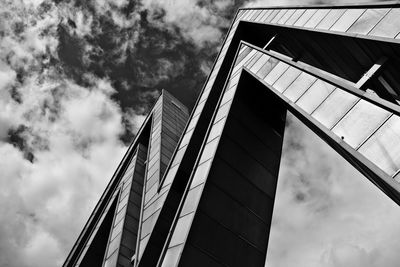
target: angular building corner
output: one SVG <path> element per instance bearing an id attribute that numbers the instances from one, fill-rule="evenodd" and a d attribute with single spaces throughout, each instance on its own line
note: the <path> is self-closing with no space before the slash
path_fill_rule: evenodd
<path id="1" fill-rule="evenodd" d="M 265 266 L 266 254 L 280 163 L 287 111 L 291 112 L 395 202 L 400 205 L 400 87 L 400 2 L 382 2 L 375 4 L 336 6 L 296 6 L 276 8 L 257 8 L 241 9 L 237 12 L 210 74 L 190 115 L 181 103 L 165 91 L 154 106 L 106 189 L 63 266 L 142 266 Z"/>

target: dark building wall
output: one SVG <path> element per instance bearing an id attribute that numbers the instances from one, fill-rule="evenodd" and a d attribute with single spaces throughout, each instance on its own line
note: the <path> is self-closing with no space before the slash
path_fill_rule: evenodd
<path id="1" fill-rule="evenodd" d="M 264 266 L 267 247 L 280 161 L 286 110 L 282 105 L 278 104 L 274 98 L 269 98 L 261 89 L 252 88 L 252 92 L 246 90 L 251 84 L 242 82 L 235 97 L 230 111 L 208 176 L 179 262 L 179 266 L 232 266 Z"/>

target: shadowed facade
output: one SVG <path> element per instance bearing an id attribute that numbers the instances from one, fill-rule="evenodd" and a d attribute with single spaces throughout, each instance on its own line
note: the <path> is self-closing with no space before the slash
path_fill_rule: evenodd
<path id="1" fill-rule="evenodd" d="M 239 9 L 210 74 L 189 118 L 187 110 L 180 102 L 164 91 L 133 142 L 63 266 L 264 266 L 276 189 L 287 111 L 290 111 L 394 201 L 400 205 L 400 78 L 397 72 L 400 61 L 400 5 L 398 2 L 351 6 L 321 6 Z"/>

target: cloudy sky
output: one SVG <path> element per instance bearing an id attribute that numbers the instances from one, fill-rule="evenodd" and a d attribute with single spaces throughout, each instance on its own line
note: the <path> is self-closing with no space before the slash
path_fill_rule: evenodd
<path id="1" fill-rule="evenodd" d="M 52 0 L 0 0 L 0 267 L 58 266 L 62 263 L 123 154 L 161 89 L 166 88 L 189 107 L 193 106 L 196 97 L 209 71 L 235 10 L 242 5 L 267 5 L 312 3 L 307 1 L 168 0 L 164 1 L 146 0 L 139 1 L 119 0 Z M 270 266 L 319 266 L 394 266 L 400 243 L 390 237 L 399 236 L 399 209 L 317 139 L 292 118 L 288 124 L 289 132 L 285 139 L 285 150 L 271 237 L 271 249 L 267 255 Z M 312 172 L 306 171 L 317 162 L 319 168 Z"/>
<path id="2" fill-rule="evenodd" d="M 276 200 L 275 204 L 266 267 L 286 267 L 290 266 L 303 267 L 394 267 L 399 266 L 400 232 L 400 208 L 332 149 L 328 146 L 315 134 L 289 113 L 284 140 L 283 153 Z"/>

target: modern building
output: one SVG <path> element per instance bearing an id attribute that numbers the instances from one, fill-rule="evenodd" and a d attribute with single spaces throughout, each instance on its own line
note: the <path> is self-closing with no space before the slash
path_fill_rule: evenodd
<path id="1" fill-rule="evenodd" d="M 180 102 L 164 91 L 146 120 L 127 152 L 65 262 L 64 267 L 81 266 L 138 266 L 142 267 L 155 266 L 264 266 L 280 161 L 287 111 L 291 112 L 394 201 L 400 205 L 400 74 L 400 1 L 363 5 L 333 6 L 300 6 L 240 9 L 236 15 L 211 72 L 190 115 Z"/>

